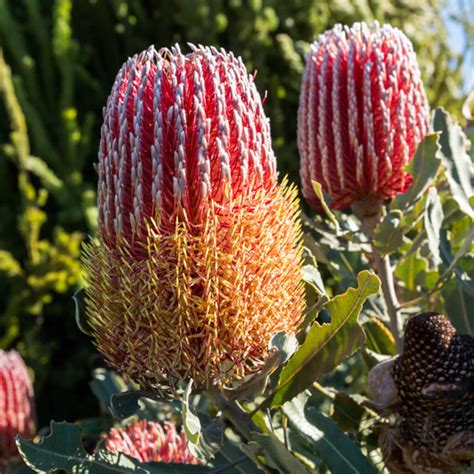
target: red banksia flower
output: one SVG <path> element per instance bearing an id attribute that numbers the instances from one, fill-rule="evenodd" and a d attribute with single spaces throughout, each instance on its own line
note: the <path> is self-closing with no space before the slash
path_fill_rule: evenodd
<path id="1" fill-rule="evenodd" d="M 388 25 L 357 23 L 350 27 L 339 25 L 321 35 L 313 44 L 309 53 L 302 83 L 298 116 L 298 144 L 301 157 L 301 175 L 304 197 L 313 208 L 320 209 L 320 203 L 313 189 L 312 181 L 320 182 L 323 189 L 329 196 L 331 207 L 341 209 L 365 198 L 381 201 L 406 191 L 413 179 L 401 168 L 411 160 L 418 144 L 428 131 L 429 110 L 412 44 L 401 31 Z"/>
<path id="2" fill-rule="evenodd" d="M 104 438 L 106 449 L 114 454 L 118 453 L 122 453 L 136 459 L 142 463 L 151 462 L 159 462 L 189 464 L 199 464 L 200 462 L 189 450 L 187 440 L 184 431 L 178 434 L 175 425 L 171 423 L 165 423 L 164 428 L 160 423 L 143 420 L 134 422 L 134 423 L 124 428 L 113 428 Z"/>
<path id="3" fill-rule="evenodd" d="M 21 357 L 16 351 L 10 351 L 8 352 L 0 351 L 0 467 L 11 459 L 18 456 L 18 452 L 15 444 L 15 438 L 18 433 L 27 438 L 31 438 L 35 432 L 35 420 L 34 397 L 33 389 L 28 370 Z"/>
<path id="4" fill-rule="evenodd" d="M 294 332 L 302 315 L 303 291 L 300 279 L 301 251 L 296 189 L 277 183 L 275 158 L 271 146 L 269 123 L 264 114 L 261 99 L 241 60 L 222 50 L 200 47 L 185 56 L 177 47 L 158 51 L 152 48 L 128 60 L 118 74 L 105 109 L 98 165 L 99 239 L 87 248 L 85 262 L 88 275 L 87 310 L 97 345 L 111 365 L 147 388 L 175 387 L 178 380 L 191 377 L 201 386 L 224 382 L 258 369 L 266 358 L 269 339 L 277 331 Z"/>

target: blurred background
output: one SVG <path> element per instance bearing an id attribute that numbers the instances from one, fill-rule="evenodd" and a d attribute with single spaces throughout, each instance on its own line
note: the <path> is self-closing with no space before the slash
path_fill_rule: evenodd
<path id="1" fill-rule="evenodd" d="M 298 156 L 296 144 L 296 117 L 301 76 L 304 66 L 304 55 L 317 35 L 339 22 L 347 24 L 362 20 L 388 22 L 402 29 L 414 43 L 431 107 L 444 106 L 466 127 L 461 107 L 474 86 L 474 4 L 471 0 L 261 0 L 59 0 L 0 0 L 0 349 L 18 348 L 34 372 L 40 427 L 52 419 L 70 421 L 97 413 L 97 404 L 88 387 L 94 352 L 91 340 L 77 329 L 74 319 L 74 306 L 71 297 L 81 281 L 80 254 L 82 240 L 95 232 L 96 212 L 95 206 L 96 178 L 93 166 L 97 156 L 102 110 L 118 69 L 127 57 L 154 43 L 158 47 L 189 42 L 221 46 L 243 57 L 249 72 L 257 71 L 256 81 L 261 94 L 268 93 L 264 108 L 271 119 L 274 146 L 281 173 L 298 182 Z"/>

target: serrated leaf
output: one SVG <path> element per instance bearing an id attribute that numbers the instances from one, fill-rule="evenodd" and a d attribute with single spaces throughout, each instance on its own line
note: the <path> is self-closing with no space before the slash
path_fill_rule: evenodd
<path id="1" fill-rule="evenodd" d="M 142 473 L 147 472 L 138 468 L 137 463 L 126 456 L 101 453 L 94 456 L 89 455 L 85 450 L 82 444 L 80 427 L 74 424 L 64 423 L 57 423 L 53 421 L 51 425 L 51 432 L 38 443 L 26 440 L 18 435 L 16 439 L 17 446 L 20 454 L 27 465 L 37 472 L 44 471 L 48 472 L 59 469 L 63 469 L 67 472 L 113 474 L 111 473 L 136 472 Z"/>
<path id="2" fill-rule="evenodd" d="M 402 214 L 400 210 L 394 209 L 396 210 L 390 210 L 380 223 L 378 225 L 375 230 L 374 239 L 374 244 L 381 253 L 385 255 L 393 252 L 400 248 L 404 244 L 403 231 L 401 226 Z"/>
<path id="3" fill-rule="evenodd" d="M 313 382 L 323 375 L 331 371 L 341 362 L 355 351 L 365 340 L 365 334 L 358 322 L 358 316 L 367 297 L 379 290 L 380 282 L 377 276 L 368 271 L 363 271 L 358 274 L 358 288 L 350 288 L 343 294 L 337 296 L 325 304 L 324 308 L 331 314 L 331 323 L 325 324 L 313 323 L 304 342 L 283 368 L 271 402 L 274 407 L 280 406 L 307 388 Z"/>
<path id="4" fill-rule="evenodd" d="M 312 408 L 305 411 L 305 396 L 300 396 L 291 401 L 284 404 L 283 411 L 296 432 L 308 442 L 322 459 L 332 472 L 348 474 L 351 473 L 364 474 L 375 473 L 377 472 L 374 467 L 362 453 L 359 447 L 346 435 L 342 432 L 339 428 L 331 419 Z"/>
<path id="5" fill-rule="evenodd" d="M 471 217 L 474 217 L 473 208 L 468 200 L 473 196 L 474 166 L 467 152 L 467 140 L 465 135 L 459 125 L 452 122 L 451 118 L 447 112 L 440 108 L 437 108 L 434 114 L 433 126 L 435 131 L 441 132 L 439 143 L 441 147 L 441 151 L 440 155 L 453 198 L 454 198 L 463 212 Z"/>
<path id="6" fill-rule="evenodd" d="M 397 352 L 395 340 L 390 330 L 377 318 L 371 318 L 363 324 L 363 328 L 366 334 L 367 340 L 367 348 L 377 353 L 385 355 L 396 355 Z"/>
<path id="7" fill-rule="evenodd" d="M 223 470 L 218 467 L 211 469 L 205 466 L 155 462 L 141 464 L 136 460 L 120 453 L 114 454 L 107 450 L 101 443 L 93 455 L 88 454 L 83 447 L 81 439 L 81 428 L 77 425 L 63 422 L 59 423 L 52 421 L 50 434 L 42 438 L 39 443 L 33 442 L 17 436 L 16 441 L 20 455 L 30 468 L 37 472 L 49 472 L 59 470 L 81 474 L 124 474 L 130 472 L 137 474 L 184 474 L 221 472 Z"/>
<path id="8" fill-rule="evenodd" d="M 437 266 L 441 263 L 440 250 L 440 232 L 444 217 L 442 205 L 437 191 L 435 187 L 431 187 L 429 190 L 425 205 L 424 224 L 428 239 L 428 245 L 433 259 L 433 263 Z"/>
<path id="9" fill-rule="evenodd" d="M 420 143 L 413 159 L 404 169 L 407 172 L 412 176 L 413 180 L 412 184 L 406 192 L 397 196 L 394 200 L 391 206 L 392 209 L 406 210 L 415 204 L 430 184 L 435 176 L 440 166 L 441 162 L 440 147 L 438 141 L 438 134 L 428 134 Z"/>

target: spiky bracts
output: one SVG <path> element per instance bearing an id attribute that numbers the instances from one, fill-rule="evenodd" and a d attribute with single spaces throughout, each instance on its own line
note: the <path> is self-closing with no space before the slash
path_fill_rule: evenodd
<path id="1" fill-rule="evenodd" d="M 298 120 L 298 143 L 301 160 L 300 172 L 304 197 L 313 208 L 320 209 L 320 204 L 313 189 L 312 181 L 318 181 L 329 197 L 331 208 L 342 209 L 364 199 L 382 201 L 406 190 L 411 183 L 411 177 L 401 168 L 412 159 L 417 146 L 428 130 L 429 113 L 428 106 L 412 44 L 401 31 L 388 25 L 381 26 L 376 22 L 371 25 L 356 23 L 351 27 L 339 25 L 321 35 L 312 45 L 306 59 L 306 66 L 302 82 Z"/>
<path id="2" fill-rule="evenodd" d="M 16 351 L 0 351 L 0 467 L 19 455 L 15 443 L 15 437 L 18 433 L 25 437 L 30 438 L 35 434 L 35 419 L 34 396 L 32 385 L 28 370 L 21 357 Z"/>
<path id="3" fill-rule="evenodd" d="M 394 407 L 397 419 L 396 424 L 385 428 L 381 437 L 381 445 L 387 464 L 392 472 L 424 472 L 428 473 L 441 472 L 463 472 L 467 462 L 474 459 L 474 337 L 458 334 L 452 324 L 445 316 L 434 313 L 424 313 L 414 317 L 408 322 L 405 334 L 403 353 L 389 366 L 397 392 L 397 402 Z"/>
<path id="4" fill-rule="evenodd" d="M 178 381 L 192 377 L 198 386 L 223 383 L 258 369 L 266 358 L 269 339 L 277 331 L 294 332 L 301 319 L 304 303 L 300 274 L 302 250 L 296 189 L 276 183 L 275 160 L 270 143 L 270 132 L 255 85 L 239 59 L 222 51 L 200 47 L 185 57 L 178 49 L 156 51 L 152 48 L 128 61 L 118 75 L 106 108 L 99 159 L 99 240 L 87 247 L 85 261 L 88 276 L 87 311 L 98 348 L 113 367 L 150 389 L 175 388 Z"/>
<path id="5" fill-rule="evenodd" d="M 123 428 L 112 428 L 104 438 L 105 445 L 106 449 L 115 454 L 120 453 L 128 455 L 142 463 L 153 462 L 177 463 L 186 464 L 199 464 L 200 462 L 189 450 L 185 432 L 178 433 L 174 424 L 167 422 L 163 426 L 159 423 L 145 420 L 141 420 L 133 423 Z"/>

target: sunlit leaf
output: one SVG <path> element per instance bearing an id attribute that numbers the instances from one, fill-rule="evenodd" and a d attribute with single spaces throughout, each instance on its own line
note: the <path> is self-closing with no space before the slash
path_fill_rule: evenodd
<path id="1" fill-rule="evenodd" d="M 379 278 L 369 271 L 361 271 L 358 276 L 358 288 L 350 288 L 343 294 L 337 296 L 323 306 L 331 314 L 331 322 L 326 324 L 313 323 L 304 342 L 283 368 L 272 401 L 272 406 L 279 406 L 304 390 L 313 382 L 326 373 L 332 370 L 347 357 L 351 355 L 365 340 L 365 334 L 358 322 L 358 318 L 363 304 L 368 296 L 378 291 L 380 284 Z"/>

